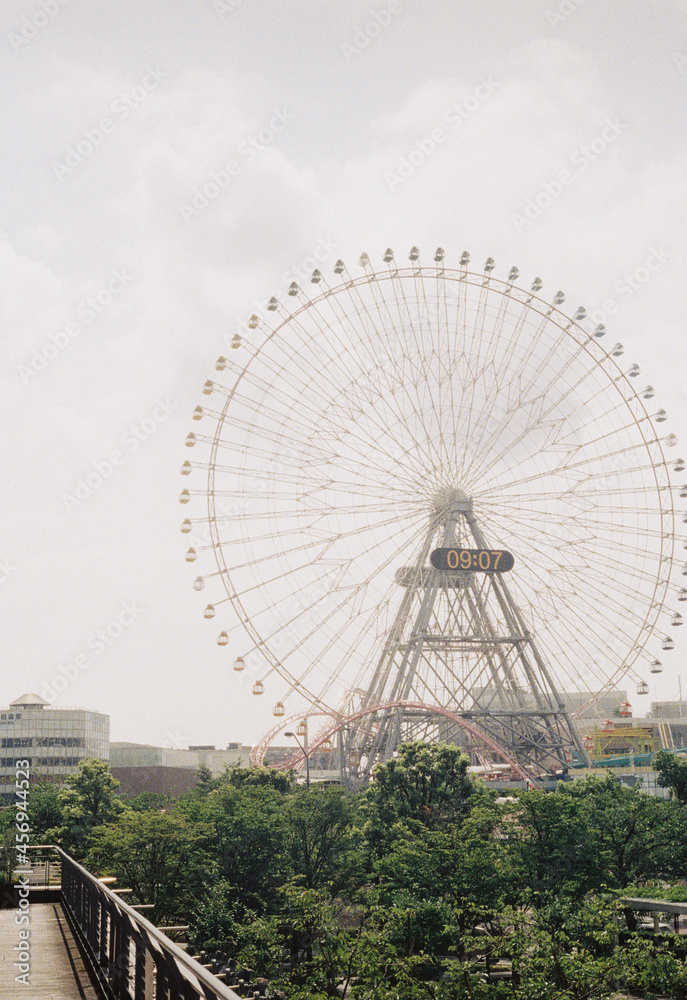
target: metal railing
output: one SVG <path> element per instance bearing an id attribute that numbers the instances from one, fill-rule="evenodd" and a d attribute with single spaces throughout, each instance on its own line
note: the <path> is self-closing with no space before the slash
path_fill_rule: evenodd
<path id="1" fill-rule="evenodd" d="M 49 881 L 57 862 L 61 869 L 61 904 L 76 939 L 104 995 L 110 1000 L 240 1000 L 239 995 L 223 983 L 105 885 L 58 847 L 50 846 L 53 861 L 45 861 L 45 846 L 39 849 L 44 853 L 40 863 L 45 865 L 45 883 Z"/>

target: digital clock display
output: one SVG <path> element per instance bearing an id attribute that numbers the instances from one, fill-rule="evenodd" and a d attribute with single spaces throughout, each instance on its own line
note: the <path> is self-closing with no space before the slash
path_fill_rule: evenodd
<path id="1" fill-rule="evenodd" d="M 430 556 L 431 565 L 436 569 L 454 571 L 497 573 L 504 572 L 512 569 L 514 565 L 514 558 L 512 554 L 505 550 L 470 549 L 462 548 L 440 548 L 433 551 Z"/>

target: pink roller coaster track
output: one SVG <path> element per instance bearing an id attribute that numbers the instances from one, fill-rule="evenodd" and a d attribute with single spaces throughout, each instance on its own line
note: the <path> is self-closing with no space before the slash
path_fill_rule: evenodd
<path id="1" fill-rule="evenodd" d="M 326 716 L 333 719 L 332 723 L 321 730 L 309 745 L 309 751 L 315 751 L 337 732 L 348 727 L 351 723 L 374 714 L 392 709 L 402 709 L 417 710 L 449 719 L 490 749 L 509 765 L 524 780 L 534 784 L 535 778 L 513 758 L 511 754 L 496 741 L 476 725 L 450 710 L 440 706 L 408 701 L 394 701 L 373 706 L 348 715 L 335 717 L 322 711 L 311 713 L 307 717 Z M 273 739 L 290 723 L 303 718 L 303 714 L 291 716 L 286 721 L 282 720 L 268 731 L 251 751 L 250 761 L 253 766 L 260 766 L 263 762 L 264 756 Z M 303 752 L 297 752 L 290 759 L 275 766 L 279 769 L 287 770 L 303 763 L 304 757 Z"/>

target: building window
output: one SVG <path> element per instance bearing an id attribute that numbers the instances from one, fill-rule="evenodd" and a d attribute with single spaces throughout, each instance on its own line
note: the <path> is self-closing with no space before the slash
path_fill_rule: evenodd
<path id="1" fill-rule="evenodd" d="M 81 737 L 54 737 L 38 737 L 36 741 L 36 746 L 47 747 L 85 747 L 85 738 Z"/>
<path id="2" fill-rule="evenodd" d="M 36 762 L 37 766 L 48 767 L 63 767 L 68 766 L 72 767 L 78 765 L 80 758 L 76 757 L 44 757 L 42 758 L 38 758 Z"/>

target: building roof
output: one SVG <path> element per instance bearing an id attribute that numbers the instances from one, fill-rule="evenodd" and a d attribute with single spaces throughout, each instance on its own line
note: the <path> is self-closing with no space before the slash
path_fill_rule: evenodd
<path id="1" fill-rule="evenodd" d="M 10 707 L 49 707 L 50 703 L 34 693 L 28 693 L 21 696 L 11 703 Z"/>

